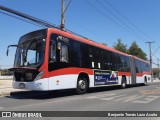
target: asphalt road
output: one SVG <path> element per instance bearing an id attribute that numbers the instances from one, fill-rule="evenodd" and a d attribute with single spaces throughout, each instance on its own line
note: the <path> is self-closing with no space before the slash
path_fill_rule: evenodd
<path id="1" fill-rule="evenodd" d="M 120 89 L 117 87 L 101 88 L 95 89 L 91 89 L 88 94 L 80 95 L 75 95 L 73 91 L 71 90 L 55 91 L 45 92 L 22 92 L 12 93 L 10 96 L 0 97 L 0 111 L 160 111 L 160 82 L 156 82 L 158 83 L 152 83 L 146 86 L 143 86 L 129 87 L 125 89 Z M 60 117 L 58 118 L 46 118 L 47 120 L 56 119 L 60 120 L 65 119 L 77 119 L 81 120 L 86 119 L 103 119 L 112 120 L 116 119 L 121 120 L 133 120 L 144 120 L 142 119 L 151 120 L 160 120 L 160 117 L 144 118 L 141 117 L 137 118 L 105 118 L 96 118 L 98 117 L 87 118 L 83 117 L 79 118 L 66 118 Z M 7 118 L 2 118 L 7 120 L 9 119 Z M 17 120 L 17 118 L 14 119 Z"/>

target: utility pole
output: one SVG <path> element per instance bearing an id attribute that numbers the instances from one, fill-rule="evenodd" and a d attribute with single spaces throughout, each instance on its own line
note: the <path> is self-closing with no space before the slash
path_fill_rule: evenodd
<path id="1" fill-rule="evenodd" d="M 151 42 L 150 40 L 149 42 L 145 42 L 149 44 L 149 48 L 150 60 L 151 71 L 151 75 L 152 79 L 151 77 L 153 83 L 153 76 L 152 63 L 152 53 L 151 44 L 155 42 L 153 41 Z"/>
<path id="2" fill-rule="evenodd" d="M 73 0 L 70 0 L 66 7 L 65 6 L 65 0 L 61 0 L 62 4 L 61 2 L 61 25 L 60 26 L 61 30 L 65 31 L 65 13 L 72 1 Z"/>
<path id="3" fill-rule="evenodd" d="M 65 29 L 65 4 L 64 0 L 62 0 L 61 7 L 61 27 L 60 25 L 61 29 L 62 30 L 64 31 Z"/>

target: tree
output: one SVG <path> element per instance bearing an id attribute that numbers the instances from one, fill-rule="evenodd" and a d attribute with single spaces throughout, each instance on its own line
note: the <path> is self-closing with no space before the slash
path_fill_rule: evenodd
<path id="1" fill-rule="evenodd" d="M 1 71 L 1 75 L 3 76 L 7 76 L 5 75 L 9 76 L 7 75 L 13 75 L 13 72 L 8 70 L 9 69 L 4 69 L 2 70 Z"/>
<path id="2" fill-rule="evenodd" d="M 105 43 L 100 43 L 103 45 L 107 46 L 107 44 Z"/>
<path id="3" fill-rule="evenodd" d="M 117 50 L 125 53 L 127 52 L 127 45 L 123 44 L 121 39 L 118 39 L 117 41 L 118 43 L 112 46 Z"/>
<path id="4" fill-rule="evenodd" d="M 130 54 L 138 57 L 142 59 L 147 60 L 147 54 L 140 48 L 139 47 L 136 42 L 135 40 L 131 45 L 129 49 L 128 50 L 128 54 Z"/>
<path id="5" fill-rule="evenodd" d="M 153 74 L 154 78 L 159 78 L 160 70 L 160 68 L 153 68 Z"/>

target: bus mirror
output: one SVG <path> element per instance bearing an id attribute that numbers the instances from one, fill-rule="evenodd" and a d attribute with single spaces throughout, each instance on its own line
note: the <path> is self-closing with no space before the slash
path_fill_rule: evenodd
<path id="1" fill-rule="evenodd" d="M 7 50 L 6 55 L 8 56 L 9 51 L 9 47 L 7 47 Z"/>
<path id="2" fill-rule="evenodd" d="M 9 45 L 7 48 L 6 56 L 7 55 L 8 56 L 9 51 L 9 47 L 18 47 L 18 45 Z"/>

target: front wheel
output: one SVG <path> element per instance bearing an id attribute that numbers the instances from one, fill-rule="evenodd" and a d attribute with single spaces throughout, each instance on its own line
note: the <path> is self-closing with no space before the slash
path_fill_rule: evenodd
<path id="1" fill-rule="evenodd" d="M 147 85 L 147 78 L 145 77 L 144 81 L 144 85 Z"/>
<path id="2" fill-rule="evenodd" d="M 77 82 L 77 86 L 76 91 L 77 94 L 83 94 L 87 92 L 88 87 L 88 83 L 86 78 L 79 78 Z"/>

